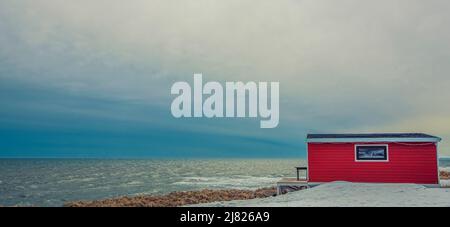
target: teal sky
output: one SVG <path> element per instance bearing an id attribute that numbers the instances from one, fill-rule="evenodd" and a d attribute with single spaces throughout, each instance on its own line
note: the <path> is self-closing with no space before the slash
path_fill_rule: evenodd
<path id="1" fill-rule="evenodd" d="M 60 1 L 54 0 L 1 0 L 0 5 L 0 157 L 303 157 L 305 133 L 412 132 L 423 132 L 442 137 L 441 154 L 450 155 L 450 107 L 447 103 L 450 97 L 450 1 L 391 0 L 387 1 L 327 0 L 293 1 L 237 0 L 215 1 L 135 0 L 131 1 L 99 0 Z M 174 119 L 169 111 L 171 102 L 170 87 L 175 81 L 191 82 L 193 73 L 202 73 L 205 81 L 280 81 L 280 125 L 274 129 L 260 129 L 258 119 Z"/>

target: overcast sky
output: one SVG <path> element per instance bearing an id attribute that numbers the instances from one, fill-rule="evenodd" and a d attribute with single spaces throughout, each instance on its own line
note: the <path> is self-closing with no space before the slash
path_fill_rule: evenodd
<path id="1" fill-rule="evenodd" d="M 218 1 L 132 0 L 127 2 L 115 0 L 0 0 L 0 156 L 135 157 L 172 156 L 183 157 L 304 156 L 305 133 L 312 132 L 423 132 L 442 137 L 441 154 L 450 155 L 450 15 L 450 1 L 429 1 L 411 0 L 398 1 L 324 0 L 297 1 L 229 0 Z M 274 129 L 260 129 L 257 119 L 173 119 L 170 113 L 170 87 L 175 81 L 185 80 L 192 83 L 193 73 L 202 73 L 205 81 L 280 81 L 280 125 Z"/>

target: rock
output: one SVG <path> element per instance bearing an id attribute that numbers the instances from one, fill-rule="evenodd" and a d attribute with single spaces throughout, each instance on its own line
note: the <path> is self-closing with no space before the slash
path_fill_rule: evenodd
<path id="1" fill-rule="evenodd" d="M 64 206 L 71 207 L 174 207 L 188 205 L 221 201 L 242 200 L 270 197 L 276 194 L 276 188 L 264 188 L 253 191 L 251 190 L 239 190 L 233 189 L 217 190 L 203 189 L 205 190 L 195 191 L 173 192 L 166 195 L 158 196 L 153 196 L 147 195 L 131 197 L 127 196 L 103 200 L 85 201 L 78 201 L 67 203 Z"/>
<path id="2" fill-rule="evenodd" d="M 445 180 L 449 180 L 450 178 L 450 174 L 449 172 L 444 170 L 440 170 L 440 178 Z"/>

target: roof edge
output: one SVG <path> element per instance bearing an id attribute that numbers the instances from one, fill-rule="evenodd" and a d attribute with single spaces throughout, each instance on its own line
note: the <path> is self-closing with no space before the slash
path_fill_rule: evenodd
<path id="1" fill-rule="evenodd" d="M 385 137 L 383 138 L 307 138 L 306 141 L 308 143 L 340 143 L 361 142 L 366 142 L 370 143 L 375 142 L 431 142 L 436 143 L 441 141 L 441 138 L 437 137 L 430 137 L 408 138 L 399 138 Z"/>

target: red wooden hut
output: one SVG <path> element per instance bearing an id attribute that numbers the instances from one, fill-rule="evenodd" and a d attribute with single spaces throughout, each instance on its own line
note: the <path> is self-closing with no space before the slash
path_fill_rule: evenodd
<path id="1" fill-rule="evenodd" d="M 438 137 L 420 133 L 383 133 L 381 134 L 309 134 L 307 137 L 307 152 L 308 160 L 307 179 L 309 183 L 322 183 L 334 181 L 343 181 L 369 183 L 412 183 L 428 185 L 439 185 L 438 160 L 438 143 L 441 139 Z"/>

